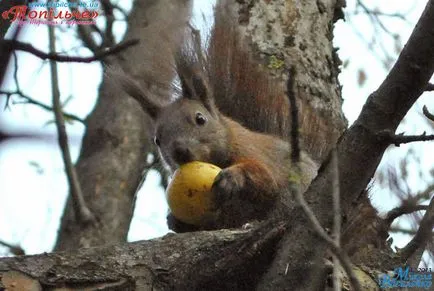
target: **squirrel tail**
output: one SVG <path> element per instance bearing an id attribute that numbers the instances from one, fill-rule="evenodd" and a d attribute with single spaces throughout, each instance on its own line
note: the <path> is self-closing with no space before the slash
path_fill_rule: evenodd
<path id="1" fill-rule="evenodd" d="M 197 36 L 198 32 L 194 30 L 188 47 L 177 57 L 178 61 L 177 71 L 180 78 L 194 74 L 204 80 L 213 96 L 214 101 L 221 113 L 235 120 L 250 130 L 273 135 L 289 140 L 291 129 L 291 109 L 288 94 L 295 94 L 299 111 L 300 137 L 303 150 L 309 153 L 313 159 L 318 161 L 329 148 L 329 138 L 330 127 L 315 111 L 307 102 L 299 98 L 296 80 L 291 80 L 295 83 L 294 92 L 286 92 L 286 81 L 271 75 L 282 76 L 281 71 L 286 69 L 283 61 L 277 62 L 279 64 L 270 65 L 275 57 L 254 58 L 244 41 L 238 28 L 239 26 L 229 9 L 222 1 L 215 9 L 215 20 L 205 53 Z M 296 76 L 288 76 L 293 79 Z"/>

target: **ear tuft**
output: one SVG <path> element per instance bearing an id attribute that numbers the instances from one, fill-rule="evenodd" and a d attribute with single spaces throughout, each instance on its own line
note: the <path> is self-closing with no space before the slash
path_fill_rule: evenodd
<path id="1" fill-rule="evenodd" d="M 119 68 L 110 67 L 106 67 L 105 76 L 113 82 L 117 83 L 122 89 L 139 103 L 144 112 L 148 113 L 152 119 L 156 120 L 161 109 L 164 105 L 159 102 L 158 98 L 153 98 L 152 94 L 144 90 L 139 84 L 139 83 L 129 76 L 122 70 Z"/>

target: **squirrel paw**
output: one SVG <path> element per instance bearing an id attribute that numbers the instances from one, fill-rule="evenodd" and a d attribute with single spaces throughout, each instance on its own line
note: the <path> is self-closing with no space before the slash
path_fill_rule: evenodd
<path id="1" fill-rule="evenodd" d="M 188 232 L 197 231 L 198 229 L 198 227 L 182 222 L 176 218 L 170 213 L 167 216 L 167 224 L 169 229 L 177 233 L 181 233 Z"/>
<path id="2" fill-rule="evenodd" d="M 219 207 L 227 200 L 231 199 L 232 195 L 240 191 L 240 189 L 244 188 L 245 184 L 245 177 L 243 172 L 241 168 L 237 166 L 232 166 L 222 170 L 219 174 L 215 179 L 213 184 L 212 189 L 216 196 L 216 203 Z"/>

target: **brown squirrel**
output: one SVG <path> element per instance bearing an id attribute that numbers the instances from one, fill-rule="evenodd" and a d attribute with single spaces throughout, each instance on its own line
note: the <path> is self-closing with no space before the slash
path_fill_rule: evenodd
<path id="1" fill-rule="evenodd" d="M 208 229 L 240 226 L 249 221 L 266 218 L 275 203 L 288 187 L 291 173 L 291 149 L 288 139 L 290 131 L 290 110 L 288 94 L 295 94 L 294 88 L 285 92 L 284 82 L 273 79 L 258 63 L 242 45 L 235 23 L 228 17 L 220 6 L 215 13 L 215 21 L 207 51 L 203 52 L 194 41 L 176 57 L 176 69 L 180 83 L 182 96 L 170 104 L 162 104 L 160 100 L 143 91 L 135 82 L 127 78 L 121 78 L 120 82 L 125 90 L 136 100 L 155 122 L 155 142 L 163 159 L 173 172 L 182 164 L 192 161 L 201 161 L 214 164 L 223 169 L 214 181 L 213 190 L 217 197 L 218 215 L 215 221 L 204 222 L 202 229 Z M 316 175 L 317 166 L 306 153 L 302 152 L 300 165 L 303 175 L 300 184 L 304 190 Z M 300 109 L 302 134 L 318 126 L 309 108 L 298 99 Z M 195 229 L 168 215 L 169 228 L 177 231 L 182 231 Z M 293 82 L 295 76 L 289 76 Z"/>

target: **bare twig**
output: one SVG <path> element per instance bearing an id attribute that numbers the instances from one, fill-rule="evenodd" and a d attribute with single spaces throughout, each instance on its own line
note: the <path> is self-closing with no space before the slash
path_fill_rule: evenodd
<path id="1" fill-rule="evenodd" d="M 296 71 L 294 66 L 292 66 L 289 71 L 288 79 L 287 84 L 287 92 L 291 108 L 291 158 L 294 163 L 298 164 L 300 160 L 300 154 L 299 133 L 299 125 L 298 112 L 298 108 L 294 92 L 295 88 L 294 89 L 295 81 Z"/>
<path id="2" fill-rule="evenodd" d="M 412 142 L 429 141 L 433 141 L 434 139 L 434 135 L 427 135 L 425 131 L 420 135 L 404 135 L 404 133 L 403 133 L 396 135 L 387 130 L 385 130 L 378 133 L 378 137 L 386 142 L 390 144 L 393 144 L 398 147 L 402 144 L 410 143 Z"/>
<path id="3" fill-rule="evenodd" d="M 424 105 L 422 110 L 424 115 L 426 116 L 424 117 L 426 117 L 432 121 L 434 121 L 434 114 L 430 113 L 426 105 Z"/>
<path id="4" fill-rule="evenodd" d="M 362 290 L 359 282 L 353 271 L 351 263 L 349 258 L 347 255 L 340 247 L 325 231 L 320 224 L 315 215 L 308 205 L 304 198 L 302 193 L 298 190 L 296 193 L 296 197 L 297 201 L 302 208 L 305 214 L 306 214 L 311 225 L 314 230 L 324 242 L 326 242 L 333 254 L 338 258 L 347 274 L 352 285 L 354 290 L 358 291 Z"/>
<path id="5" fill-rule="evenodd" d="M 406 229 L 399 227 L 398 227 L 393 226 L 389 228 L 389 231 L 395 233 L 399 233 L 411 235 L 415 235 L 417 231 L 413 229 Z"/>
<path id="6" fill-rule="evenodd" d="M 129 16 L 126 10 L 123 9 L 123 8 L 116 4 L 112 3 L 111 4 L 113 8 L 114 9 L 118 11 L 123 15 L 124 19 L 124 20 L 128 20 Z"/>
<path id="7" fill-rule="evenodd" d="M 15 245 L 10 244 L 5 242 L 1 240 L 0 241 L 0 245 L 1 245 L 9 249 L 10 253 L 11 253 L 16 256 L 23 255 L 25 255 L 25 252 L 21 246 Z"/>
<path id="8" fill-rule="evenodd" d="M 308 219 L 313 229 L 325 243 L 326 242 L 334 256 L 336 256 L 342 265 L 349 278 L 351 284 L 354 290 L 358 291 L 362 290 L 359 282 L 353 271 L 351 263 L 348 256 L 336 241 L 331 238 L 325 231 L 304 198 L 299 185 L 293 182 L 293 190 L 295 193 L 296 199 L 298 203 L 302 208 Z M 289 77 L 287 83 L 287 93 L 291 107 L 291 116 L 292 120 L 291 134 L 292 152 L 291 159 L 293 164 L 294 174 L 297 177 L 301 177 L 301 170 L 299 165 L 300 159 L 300 153 L 298 119 L 298 109 L 294 92 L 295 69 L 291 68 Z M 334 189 L 333 197 L 339 196 L 339 186 L 334 185 L 333 191 Z M 340 202 L 333 206 L 340 214 Z M 336 157 L 335 164 L 336 162 L 336 174 L 335 178 L 337 178 L 338 167 L 337 166 L 338 162 Z M 340 226 L 335 226 L 335 230 L 340 230 Z M 341 218 L 334 218 L 340 222 Z"/>
<path id="9" fill-rule="evenodd" d="M 416 250 L 420 248 L 424 248 L 427 242 L 432 236 L 432 230 L 434 226 L 434 198 L 433 196 L 421 222 L 420 223 L 419 228 L 416 233 L 412 240 L 399 252 L 402 259 L 406 260 L 411 257 Z"/>
<path id="10" fill-rule="evenodd" d="M 94 36 L 92 35 L 92 31 L 94 31 L 98 33 L 101 38 L 104 38 L 103 34 L 100 30 L 96 25 L 77 25 L 77 32 L 79 36 L 79 38 L 89 50 L 95 53 L 101 48 L 96 41 Z M 70 9 L 73 14 L 79 12 L 81 12 L 76 8 L 77 6 L 72 5 L 71 4 Z M 77 0 L 69 0 L 69 2 L 73 3 L 77 3 L 79 1 Z"/>
<path id="11" fill-rule="evenodd" d="M 413 200 L 415 204 L 418 204 L 423 201 L 430 199 L 431 196 L 434 191 L 434 183 L 432 184 L 427 186 L 427 188 L 419 192 L 412 196 L 412 202 Z"/>
<path id="12" fill-rule="evenodd" d="M 336 149 L 335 147 L 332 151 L 331 161 L 333 169 L 334 169 L 333 173 L 334 177 L 332 179 L 332 186 L 333 208 L 334 219 L 333 230 L 333 234 L 336 245 L 340 247 L 342 218 L 341 216 L 340 201 L 339 177 L 338 160 Z M 334 254 L 333 259 L 333 269 L 334 277 L 333 275 L 334 285 L 333 283 L 334 290 L 339 291 L 341 290 L 340 265 L 338 258 Z"/>
<path id="13" fill-rule="evenodd" d="M 0 90 L 0 94 L 2 94 L 6 95 L 8 99 L 13 95 L 17 95 L 21 98 L 25 100 L 24 102 L 14 102 L 14 104 L 31 104 L 39 107 L 47 111 L 53 111 L 53 108 L 50 106 L 36 100 L 26 95 L 22 92 L 20 90 L 12 91 L 6 91 Z M 85 121 L 75 115 L 68 113 L 62 112 L 62 113 L 67 119 L 77 121 L 83 124 L 85 123 Z"/>
<path id="14" fill-rule="evenodd" d="M 412 205 L 414 204 L 408 202 L 404 202 L 401 206 L 395 208 L 389 211 L 386 216 L 385 221 L 388 225 L 391 225 L 395 219 L 403 215 L 409 214 L 417 211 L 426 210 L 428 209 L 428 205 Z"/>
<path id="15" fill-rule="evenodd" d="M 72 162 L 68 143 L 64 117 L 61 110 L 60 96 L 58 78 L 57 64 L 54 60 L 50 60 L 51 81 L 53 100 L 53 107 L 58 134 L 58 141 L 61 149 L 72 197 L 72 199 L 77 220 L 83 223 L 95 222 L 95 219 L 93 215 L 86 205 L 76 171 Z M 49 25 L 48 27 L 49 35 L 49 45 L 51 53 L 55 51 L 55 35 L 53 26 Z"/>
<path id="16" fill-rule="evenodd" d="M 101 60 L 109 55 L 117 54 L 119 52 L 139 43 L 139 39 L 132 39 L 120 43 L 110 48 L 95 52 L 95 55 L 90 57 L 64 56 L 54 52 L 46 53 L 36 48 L 29 44 L 14 40 L 1 40 L 0 45 L 3 50 L 9 51 L 18 50 L 24 51 L 32 54 L 44 60 L 47 59 L 59 62 L 70 62 L 89 63 L 94 61 Z"/>
<path id="17" fill-rule="evenodd" d="M 425 91 L 434 91 L 434 84 L 430 83 L 428 83 L 425 89 Z"/>
<path id="18" fill-rule="evenodd" d="M 113 45 L 115 40 L 114 41 L 113 28 L 113 24 L 115 20 L 113 12 L 114 8 L 110 0 L 101 0 L 101 6 L 104 11 L 106 24 L 105 29 L 102 46 L 105 47 L 109 47 Z"/>
<path id="19" fill-rule="evenodd" d="M 405 15 L 401 13 L 385 13 L 385 12 L 368 9 L 363 9 L 363 13 L 365 14 L 369 14 L 382 17 L 397 18 L 406 22 L 409 22 Z M 360 13 L 359 11 L 355 11 L 350 14 L 352 14 L 356 15 Z"/>

